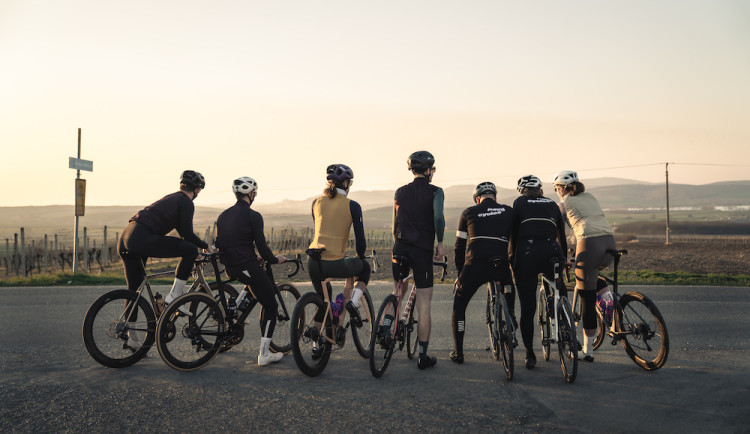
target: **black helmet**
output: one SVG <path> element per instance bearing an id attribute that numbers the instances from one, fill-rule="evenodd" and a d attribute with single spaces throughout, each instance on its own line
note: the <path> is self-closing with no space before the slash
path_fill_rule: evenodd
<path id="1" fill-rule="evenodd" d="M 473 198 L 475 199 L 480 196 L 490 194 L 497 195 L 497 189 L 494 183 L 487 181 L 488 182 L 483 182 L 477 185 L 473 193 Z"/>
<path id="2" fill-rule="evenodd" d="M 205 181 L 203 176 L 198 172 L 191 170 L 187 170 L 182 173 L 180 180 L 180 183 L 188 187 L 195 189 L 199 188 L 202 189 L 205 187 Z"/>
<path id="3" fill-rule="evenodd" d="M 419 173 L 423 173 L 434 165 L 435 159 L 431 153 L 427 151 L 417 151 L 410 155 L 407 161 L 409 169 Z"/>
<path id="4" fill-rule="evenodd" d="M 531 175 L 526 175 L 520 178 L 517 182 L 517 190 L 519 193 L 523 193 L 523 190 L 527 188 L 541 188 L 542 184 L 541 180 L 537 177 L 530 174 Z"/>

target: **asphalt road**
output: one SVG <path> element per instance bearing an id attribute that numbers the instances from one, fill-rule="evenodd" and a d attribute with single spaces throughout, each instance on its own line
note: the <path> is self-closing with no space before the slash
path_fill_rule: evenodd
<path id="1" fill-rule="evenodd" d="M 285 431 L 324 432 L 336 430 L 356 431 L 499 432 L 750 432 L 750 360 L 748 334 L 750 327 L 750 288 L 682 287 L 630 287 L 648 295 L 657 303 L 669 327 L 671 352 L 665 368 L 646 373 L 629 359 L 621 346 L 603 343 L 593 364 L 581 364 L 575 384 L 564 383 L 558 360 L 543 361 L 537 349 L 538 367 L 530 371 L 523 367 L 523 355 L 517 352 L 515 378 L 509 383 L 502 377 L 501 366 L 486 349 L 488 338 L 483 318 L 484 298 L 477 295 L 468 308 L 464 365 L 454 365 L 447 357 L 453 343 L 450 328 L 451 295 L 449 285 L 438 285 L 433 302 L 433 330 L 429 349 L 439 359 L 437 367 L 420 372 L 404 352 L 398 352 L 382 379 L 372 378 L 367 361 L 359 356 L 351 343 L 333 354 L 324 374 L 312 379 L 299 372 L 291 354 L 274 366 L 259 367 L 256 363 L 259 340 L 256 320 L 247 326 L 243 343 L 218 357 L 202 370 L 184 374 L 165 366 L 154 347 L 146 359 L 129 368 L 119 370 L 102 367 L 88 356 L 81 339 L 81 324 L 87 308 L 96 297 L 114 288 L 98 287 L 0 288 L 0 432 L 144 432 Z M 391 283 L 374 282 L 370 288 L 377 307 L 391 287 Z M 312 290 L 310 285 L 297 285 L 302 293 Z"/>

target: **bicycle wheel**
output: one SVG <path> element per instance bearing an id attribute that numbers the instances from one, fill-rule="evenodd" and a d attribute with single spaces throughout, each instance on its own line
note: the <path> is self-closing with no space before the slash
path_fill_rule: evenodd
<path id="1" fill-rule="evenodd" d="M 585 339 L 585 335 L 583 327 L 581 308 L 581 302 L 580 291 L 579 296 L 575 298 L 575 303 L 573 307 L 573 315 L 576 331 L 576 336 L 579 342 L 577 347 L 578 351 L 582 349 L 583 339 Z M 607 327 L 605 323 L 603 314 L 597 304 L 595 307 L 596 313 L 596 330 L 595 339 L 593 345 L 593 351 L 599 348 L 603 342 Z"/>
<path id="2" fill-rule="evenodd" d="M 557 320 L 558 326 L 558 332 L 557 341 L 562 370 L 567 383 L 574 383 L 577 374 L 578 360 L 578 342 L 576 338 L 576 331 L 569 303 L 566 297 L 560 297 L 558 304 Z"/>
<path id="3" fill-rule="evenodd" d="M 662 316 L 655 304 L 645 295 L 635 292 L 628 292 L 620 298 L 620 308 L 616 309 L 615 316 L 623 336 L 622 343 L 629 357 L 639 366 L 648 371 L 659 369 L 666 363 L 669 351 L 669 342 L 667 328 Z"/>
<path id="4" fill-rule="evenodd" d="M 389 294 L 384 300 L 381 306 L 375 323 L 373 337 L 370 344 L 369 353 L 370 369 L 374 377 L 379 378 L 383 375 L 391 359 L 397 343 L 396 334 L 397 322 L 397 299 L 395 295 Z"/>
<path id="5" fill-rule="evenodd" d="M 270 351 L 275 352 L 288 353 L 292 348 L 291 342 L 290 327 L 291 316 L 293 309 L 300 297 L 299 291 L 292 285 L 286 283 L 279 285 L 279 289 L 282 301 L 278 303 L 278 309 L 275 328 L 272 341 L 270 344 Z M 263 328 L 263 324 L 261 324 L 261 331 Z"/>
<path id="6" fill-rule="evenodd" d="M 222 339 L 225 329 L 226 319 L 221 303 L 209 295 L 202 292 L 193 292 L 181 296 L 171 303 L 161 316 L 157 324 L 156 333 L 156 341 L 158 350 L 162 358 L 168 366 L 180 371 L 192 371 L 207 365 L 216 355 L 222 346 Z"/>
<path id="7" fill-rule="evenodd" d="M 407 321 L 405 331 L 406 335 L 406 339 L 407 355 L 408 359 L 413 359 L 418 353 L 418 314 L 414 312 L 416 312 L 416 306 L 413 304 L 409 314 L 408 323 Z"/>
<path id="8" fill-rule="evenodd" d="M 224 328 L 230 332 L 231 338 L 223 339 L 220 352 L 225 352 L 232 348 L 234 345 L 238 345 L 244 338 L 244 324 L 231 324 L 227 323 Z M 224 295 L 227 300 L 237 298 L 239 293 L 234 287 L 226 283 L 212 282 L 208 284 L 212 295 L 218 302 L 219 298 L 219 291 L 220 287 L 224 291 Z M 228 317 L 224 318 L 229 321 Z"/>
<path id="9" fill-rule="evenodd" d="M 550 357 L 550 335 L 551 331 L 550 318 L 548 315 L 548 298 L 544 287 L 541 287 L 538 294 L 538 323 L 540 328 L 542 343 L 542 351 L 544 359 L 548 361 Z"/>
<path id="10" fill-rule="evenodd" d="M 94 360 L 105 366 L 113 368 L 122 368 L 132 365 L 144 357 L 154 343 L 156 320 L 153 310 L 145 298 L 141 297 L 136 292 L 124 289 L 110 291 L 94 301 L 86 313 L 82 327 L 82 337 L 87 350 Z"/>
<path id="11" fill-rule="evenodd" d="M 324 336 L 334 339 L 330 308 L 321 296 L 314 292 L 310 292 L 303 295 L 296 304 L 291 319 L 291 346 L 295 361 L 300 370 L 305 374 L 313 377 L 319 375 L 326 366 L 330 357 L 332 344 Z M 315 325 L 314 318 L 320 312 L 327 312 L 325 322 L 321 330 Z"/>
<path id="12" fill-rule="evenodd" d="M 512 330 L 513 326 L 506 300 L 503 293 L 495 291 L 496 297 L 496 301 L 494 309 L 494 314 L 495 328 L 498 339 L 497 343 L 501 357 L 506 377 L 508 381 L 512 380 L 514 372 L 514 359 Z"/>
<path id="13" fill-rule="evenodd" d="M 369 348 L 372 335 L 372 325 L 374 321 L 374 315 L 373 311 L 372 300 L 368 291 L 364 291 L 360 300 L 360 306 L 357 307 L 358 312 L 363 324 L 361 327 L 351 327 L 353 340 L 360 356 L 364 358 L 369 358 Z"/>
<path id="14" fill-rule="evenodd" d="M 490 283 L 488 285 L 486 311 L 486 320 L 488 328 L 490 343 L 490 347 L 494 360 L 500 360 L 499 335 L 496 325 L 496 320 L 497 314 L 492 298 L 492 290 L 496 287 Z"/>

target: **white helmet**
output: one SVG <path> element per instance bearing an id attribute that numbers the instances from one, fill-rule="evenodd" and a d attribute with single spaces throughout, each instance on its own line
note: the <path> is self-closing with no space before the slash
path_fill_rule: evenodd
<path id="1" fill-rule="evenodd" d="M 249 194 L 254 191 L 257 191 L 258 187 L 257 182 L 253 178 L 247 177 L 240 177 L 233 181 L 232 191 L 235 193 L 245 194 Z"/>
<path id="2" fill-rule="evenodd" d="M 522 193 L 525 188 L 541 188 L 542 184 L 541 180 L 535 176 L 530 174 L 522 177 L 517 181 L 517 189 L 519 193 Z"/>
<path id="3" fill-rule="evenodd" d="M 566 186 L 570 184 L 575 182 L 579 182 L 578 176 L 576 172 L 567 170 L 563 170 L 556 175 L 554 181 L 554 185 L 559 185 Z"/>

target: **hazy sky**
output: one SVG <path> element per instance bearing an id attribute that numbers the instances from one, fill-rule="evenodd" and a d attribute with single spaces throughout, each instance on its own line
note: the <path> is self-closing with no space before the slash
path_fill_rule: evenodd
<path id="1" fill-rule="evenodd" d="M 82 158 L 94 161 L 94 172 L 81 172 L 88 185 L 86 205 L 145 205 L 176 189 L 182 169 L 202 171 L 208 182 L 196 205 L 232 203 L 231 180 L 247 174 L 260 182 L 259 203 L 310 197 L 322 191 L 326 166 L 335 161 L 350 165 L 355 173 L 354 190 L 393 189 L 411 180 L 405 160 L 413 150 L 427 149 L 437 157 L 436 185 L 474 184 L 487 179 L 512 189 L 518 177 L 532 172 L 548 183 L 560 169 L 580 170 L 582 179 L 612 176 L 663 183 L 665 162 L 683 163 L 670 166 L 670 182 L 698 184 L 750 178 L 750 3 L 742 1 L 363 1 L 70 1 L 0 0 L 0 167 L 4 182 L 0 206 L 73 204 L 75 171 L 68 168 L 68 157 L 76 155 L 77 128 L 82 128 Z"/>

